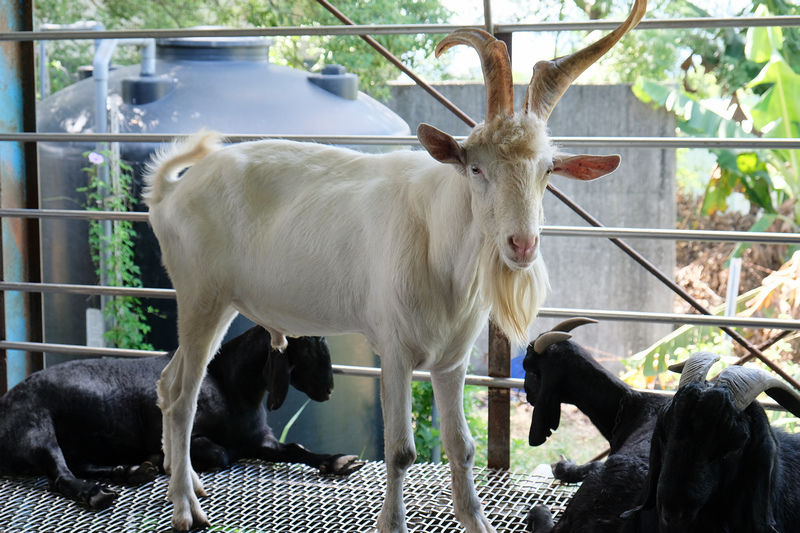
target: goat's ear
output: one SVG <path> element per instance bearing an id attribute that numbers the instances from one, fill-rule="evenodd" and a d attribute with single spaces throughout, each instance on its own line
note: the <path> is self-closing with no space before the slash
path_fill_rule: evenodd
<path id="1" fill-rule="evenodd" d="M 557 395 L 552 391 L 544 391 L 544 386 L 539 392 L 534 409 L 529 432 L 529 445 L 536 446 L 542 445 L 550 434 L 560 426 L 561 402 L 555 399 Z"/>
<path id="2" fill-rule="evenodd" d="M 600 156 L 588 155 L 576 155 L 558 154 L 554 159 L 552 173 L 565 177 L 577 180 L 586 181 L 594 180 L 610 173 L 617 169 L 620 163 L 621 159 L 619 155 Z"/>
<path id="3" fill-rule="evenodd" d="M 280 351 L 276 349 L 270 349 L 266 366 L 267 374 L 266 379 L 268 391 L 267 404 L 267 409 L 270 411 L 277 409 L 283 404 L 287 396 L 291 377 L 291 368 L 288 354 L 284 351 Z"/>
<path id="4" fill-rule="evenodd" d="M 440 162 L 449 164 L 466 165 L 466 153 L 462 146 L 450 135 L 434 127 L 422 122 L 417 129 L 417 136 L 421 144 L 433 158 Z"/>
<path id="5" fill-rule="evenodd" d="M 651 441 L 651 447 L 648 473 L 639 498 L 640 506 L 635 509 L 637 511 L 645 511 L 655 509 L 656 504 L 658 484 L 661 471 L 661 463 L 662 461 L 658 431 L 656 430 Z"/>
<path id="6" fill-rule="evenodd" d="M 750 416 L 751 438 L 743 454 L 740 479 L 746 480 L 742 493 L 742 505 L 749 507 L 749 512 L 743 512 L 742 516 L 751 517 L 752 524 L 743 524 L 742 531 L 753 530 L 762 530 L 769 531 L 774 521 L 771 504 L 774 500 L 776 469 L 778 450 L 777 442 L 766 418 L 762 411 L 761 415 Z"/>

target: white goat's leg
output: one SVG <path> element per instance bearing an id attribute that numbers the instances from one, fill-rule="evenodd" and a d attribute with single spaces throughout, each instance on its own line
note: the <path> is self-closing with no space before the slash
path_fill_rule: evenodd
<path id="1" fill-rule="evenodd" d="M 407 533 L 405 518 L 405 508 L 403 500 L 403 485 L 406 473 L 416 456 L 411 419 L 411 368 L 403 353 L 389 353 L 382 356 L 381 385 L 381 398 L 384 424 L 385 456 L 387 475 L 387 484 L 384 501 L 377 523 L 377 528 L 380 533 Z"/>
<path id="2" fill-rule="evenodd" d="M 208 525 L 208 521 L 199 503 L 197 496 L 204 496 L 205 492 L 201 482 L 191 466 L 189 449 L 198 393 L 208 362 L 216 351 L 227 328 L 236 313 L 230 308 L 219 312 L 198 314 L 197 309 L 181 314 L 180 309 L 189 309 L 179 303 L 179 334 L 180 344 L 173 359 L 163 373 L 159 385 L 164 426 L 163 438 L 165 458 L 169 457 L 171 474 L 168 495 L 174 506 L 172 520 L 173 529 L 186 532 L 193 527 Z"/>
<path id="3" fill-rule="evenodd" d="M 169 407 L 174 399 L 170 397 L 170 391 L 174 389 L 173 385 L 177 376 L 182 372 L 180 369 L 182 359 L 175 354 L 170 362 L 164 369 L 157 384 L 158 405 L 162 412 L 162 449 L 164 456 L 163 468 L 167 474 L 171 473 L 172 456 L 171 433 L 171 427 L 172 425 Z"/>
<path id="4" fill-rule="evenodd" d="M 450 463 L 452 490 L 455 515 L 468 533 L 495 533 L 494 529 L 484 513 L 476 492 L 473 475 L 475 444 L 468 428 L 463 407 L 463 392 L 466 363 L 460 368 L 446 372 L 431 372 L 435 400 L 441 416 L 441 433 L 444 446 Z"/>

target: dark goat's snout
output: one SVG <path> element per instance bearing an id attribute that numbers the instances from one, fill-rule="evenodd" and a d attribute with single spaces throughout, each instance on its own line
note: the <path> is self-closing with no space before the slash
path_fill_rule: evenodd
<path id="1" fill-rule="evenodd" d="M 683 533 L 688 530 L 690 526 L 694 521 L 697 515 L 698 509 L 696 506 L 682 504 L 680 505 L 659 505 L 659 533 Z"/>
<path id="2" fill-rule="evenodd" d="M 329 400 L 334 388 L 334 383 L 330 351 L 324 337 L 301 337 L 294 340 L 287 352 L 291 362 L 291 384 L 298 390 L 304 393 L 314 401 L 323 402 Z"/>

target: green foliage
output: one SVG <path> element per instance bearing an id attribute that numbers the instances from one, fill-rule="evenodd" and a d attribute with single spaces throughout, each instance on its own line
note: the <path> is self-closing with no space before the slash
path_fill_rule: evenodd
<path id="1" fill-rule="evenodd" d="M 760 135 L 770 138 L 800 138 L 800 74 L 794 71 L 783 53 L 790 48 L 779 28 L 750 28 L 747 32 L 743 55 L 753 65 L 765 63 L 753 78 L 745 84 L 745 99 L 749 95 L 752 130 L 746 132 L 741 123 L 726 118 L 712 110 L 698 97 L 683 90 L 642 79 L 634 87 L 634 92 L 641 100 L 675 113 L 678 118 L 678 127 L 684 134 L 703 137 L 744 138 Z M 762 209 L 763 217 L 757 223 L 758 229 L 764 231 L 778 216 L 778 208 L 790 199 L 794 206 L 793 225 L 800 225 L 800 156 L 797 150 L 727 150 L 720 149 L 710 151 L 717 157 L 717 168 L 707 186 L 703 203 L 703 211 L 708 214 L 727 209 L 727 200 L 733 191 L 742 191 L 751 203 Z M 769 14 L 763 5 L 756 9 L 756 15 L 765 16 Z M 766 90 L 756 93 L 751 90 L 765 86 Z M 742 253 L 745 247 L 738 247 L 736 254 Z"/>
<path id="2" fill-rule="evenodd" d="M 434 448 L 442 446 L 439 429 L 434 426 L 433 413 L 433 389 L 431 383 L 415 381 L 412 384 L 412 419 L 414 431 L 414 439 L 417 452 L 416 462 L 424 463 L 432 460 L 431 453 Z M 446 460 L 443 452 L 442 459 Z"/>
<path id="3" fill-rule="evenodd" d="M 283 429 L 279 438 L 279 443 L 286 443 L 287 439 L 288 433 L 311 400 L 309 397 L 303 404 L 294 414 L 288 421 Z"/>
<path id="4" fill-rule="evenodd" d="M 433 448 L 442 446 L 440 429 L 434 425 L 433 416 L 433 388 L 431 382 L 420 382 L 414 381 L 412 385 L 412 423 L 414 430 L 414 439 L 417 452 L 416 462 L 423 463 L 432 461 L 431 454 Z M 464 391 L 464 407 L 468 425 L 471 433 L 476 442 L 475 465 L 485 467 L 487 459 L 487 430 L 488 424 L 484 410 L 480 408 L 485 396 L 485 388 L 466 384 Z M 447 463 L 447 458 L 442 448 L 442 462 Z"/>
<path id="5" fill-rule="evenodd" d="M 211 3 L 194 0 L 180 0 L 173 2 L 155 2 L 151 0 L 108 0 L 95 5 L 91 16 L 109 29 L 183 28 L 201 25 L 220 25 L 232 27 L 255 27 L 341 25 L 339 21 L 314 0 L 301 0 L 296 2 L 264 0 L 221 0 Z M 398 70 L 357 36 L 276 37 L 270 59 L 280 64 L 302 69 L 319 67 L 324 64 L 340 64 L 359 76 L 361 89 L 379 98 L 389 97 L 386 82 L 399 76 Z M 335 3 L 337 7 L 358 24 L 415 24 L 447 22 L 451 14 L 438 0 L 344 0 Z M 74 74 L 78 66 L 91 63 L 91 51 L 88 43 L 57 42 L 49 46 L 51 80 L 53 92 L 74 81 Z M 378 35 L 374 38 L 412 68 L 429 61 L 435 46 L 436 35 Z M 36 0 L 36 16 L 39 23 L 68 24 L 86 18 L 85 7 L 80 0 Z M 122 48 L 115 57 L 122 65 L 138 62 L 138 52 Z"/>
<path id="6" fill-rule="evenodd" d="M 108 285 L 115 287 L 142 287 L 139 266 L 134 263 L 133 242 L 136 234 L 131 221 L 112 221 L 109 235 L 102 221 L 92 219 L 90 223 L 89 242 L 92 259 L 97 268 L 96 273 L 100 279 L 105 278 Z M 132 180 L 132 168 L 123 161 L 119 161 L 111 150 L 104 150 L 97 152 L 87 152 L 83 154 L 89 160 L 90 166 L 83 168 L 89 179 L 88 185 L 77 190 L 86 194 L 85 208 L 90 211 L 112 211 L 123 212 L 130 211 L 137 200 L 130 195 Z M 104 336 L 109 345 L 120 348 L 153 350 L 152 346 L 143 339 L 151 328 L 146 322 L 146 314 L 158 312 L 151 307 L 143 310 L 141 301 L 137 298 L 124 296 L 110 298 L 103 311 L 107 326 Z M 107 183 L 100 176 L 103 167 L 109 169 L 109 179 Z"/>

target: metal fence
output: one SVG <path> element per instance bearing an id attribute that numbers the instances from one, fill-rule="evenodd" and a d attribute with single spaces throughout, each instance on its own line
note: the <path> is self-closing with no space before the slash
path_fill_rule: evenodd
<path id="1" fill-rule="evenodd" d="M 151 352 L 43 344 L 41 294 L 59 292 L 98 295 L 174 298 L 173 290 L 40 283 L 38 221 L 47 218 L 64 218 L 146 220 L 146 214 L 39 209 L 35 147 L 37 142 L 166 142 L 172 136 L 137 134 L 83 134 L 35 133 L 33 72 L 35 40 L 126 39 L 178 37 L 353 35 L 419 34 L 447 34 L 457 27 L 448 25 L 356 26 L 341 16 L 344 26 L 285 27 L 275 28 L 105 31 L 32 31 L 32 7 L 24 1 L 22 14 L 10 13 L 8 27 L 0 27 L 0 41 L 7 59 L 18 67 L 4 74 L 8 85 L 19 90 L 2 91 L 0 107 L 15 116 L 0 121 L 3 172 L 1 217 L 3 221 L 3 280 L 0 285 L 5 301 L 5 336 L 0 343 L 8 374 L 31 371 L 42 367 L 41 353 L 48 350 L 89 355 L 146 356 Z M 687 299 L 700 314 L 640 313 L 595 309 L 543 308 L 540 315 L 548 317 L 586 316 L 603 320 L 709 325 L 725 328 L 757 358 L 761 352 L 729 328 L 759 328 L 800 330 L 800 320 L 723 317 L 714 316 L 673 281 L 672 274 L 659 272 L 622 239 L 635 238 L 785 244 L 800 245 L 800 235 L 792 234 L 633 228 L 606 228 L 552 186 L 550 190 L 594 227 L 544 227 L 544 235 L 577 235 L 610 240 L 678 294 Z M 576 147 L 705 148 L 800 149 L 799 139 L 723 139 L 612 137 L 567 137 L 554 139 L 562 146 Z M 800 27 L 800 17 L 783 16 L 759 18 L 697 18 L 674 20 L 643 20 L 636 29 L 647 29 L 755 27 L 759 26 Z M 485 2 L 487 27 L 509 42 L 513 33 L 599 30 L 612 29 L 618 24 L 606 21 L 491 25 L 491 2 Z M 501 361 L 489 377 L 474 376 L 471 381 L 499 390 L 521 386 L 520 380 L 507 379 L 508 370 L 502 362 L 508 358 L 507 347 L 496 339 L 490 342 L 490 361 Z M 293 136 L 298 140 L 350 145 L 391 144 L 417 145 L 416 137 L 322 136 Z M 504 420 L 505 434 L 493 433 L 490 449 L 501 450 L 491 466 L 508 466 L 508 421 Z M 467 123 L 474 122 L 416 76 L 413 78 Z M 336 371 L 377 376 L 377 370 L 340 367 Z M 229 132 L 228 138 L 234 142 L 264 137 Z M 508 402 L 508 397 L 500 396 L 499 402 Z M 425 379 L 423 372 L 415 377 Z"/>

